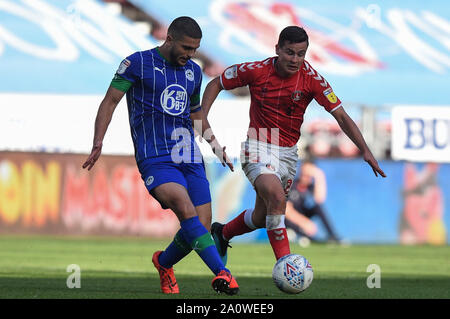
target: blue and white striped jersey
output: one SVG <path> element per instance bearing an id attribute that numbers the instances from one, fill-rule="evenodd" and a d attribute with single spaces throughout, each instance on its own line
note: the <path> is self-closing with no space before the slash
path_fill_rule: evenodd
<path id="1" fill-rule="evenodd" d="M 200 151 L 195 142 L 190 113 L 200 111 L 200 92 L 202 77 L 201 68 L 190 59 L 185 66 L 174 66 L 162 56 L 157 47 L 153 49 L 134 53 L 123 60 L 115 75 L 133 83 L 126 93 L 131 133 L 135 149 L 135 156 L 138 163 L 146 158 L 156 161 L 166 161 L 185 162 L 202 161 Z"/>

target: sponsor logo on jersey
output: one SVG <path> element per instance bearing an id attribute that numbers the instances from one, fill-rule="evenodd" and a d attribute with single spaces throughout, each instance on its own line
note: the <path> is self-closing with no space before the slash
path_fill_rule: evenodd
<path id="1" fill-rule="evenodd" d="M 131 64 L 131 63 L 128 59 L 124 59 L 119 66 L 119 67 L 116 73 L 119 74 L 123 74 L 126 70 Z"/>
<path id="2" fill-rule="evenodd" d="M 323 93 L 332 104 L 333 102 L 333 104 L 337 102 L 337 98 L 332 89 L 333 88 L 329 88 L 324 91 L 323 92 Z"/>
<path id="3" fill-rule="evenodd" d="M 192 70 L 188 69 L 185 72 L 186 78 L 190 81 L 194 81 L 194 74 Z"/>
<path id="4" fill-rule="evenodd" d="M 291 97 L 293 101 L 299 101 L 301 99 L 302 95 L 302 91 L 298 90 L 296 91 L 294 91 L 291 96 Z"/>
<path id="5" fill-rule="evenodd" d="M 229 80 L 237 77 L 237 64 L 226 69 L 224 73 L 225 78 Z"/>
<path id="6" fill-rule="evenodd" d="M 188 100 L 188 95 L 184 87 L 178 84 L 171 84 L 163 91 L 161 95 L 160 100 L 161 105 L 165 112 L 169 114 L 174 116 L 182 114 L 186 108 Z"/>
<path id="7" fill-rule="evenodd" d="M 146 180 L 146 182 L 145 182 L 147 186 L 151 185 L 153 183 L 154 179 L 154 178 L 153 176 L 149 176 Z"/>

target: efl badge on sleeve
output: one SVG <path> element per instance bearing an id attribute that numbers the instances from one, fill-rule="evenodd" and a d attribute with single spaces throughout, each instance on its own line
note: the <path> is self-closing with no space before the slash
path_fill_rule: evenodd
<path id="1" fill-rule="evenodd" d="M 237 77 L 237 64 L 226 69 L 224 73 L 225 78 L 229 80 Z"/>
<path id="2" fill-rule="evenodd" d="M 131 63 L 128 59 L 124 59 L 121 63 L 116 73 L 119 74 L 123 74 L 130 65 Z"/>
<path id="3" fill-rule="evenodd" d="M 332 89 L 333 88 L 328 88 L 327 90 L 323 91 L 323 93 L 327 98 L 329 101 L 329 102 L 333 103 L 333 104 L 337 102 L 337 98 Z"/>

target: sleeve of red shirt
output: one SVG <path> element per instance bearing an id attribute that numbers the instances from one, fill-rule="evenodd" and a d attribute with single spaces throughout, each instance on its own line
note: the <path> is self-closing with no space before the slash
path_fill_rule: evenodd
<path id="1" fill-rule="evenodd" d="M 250 69 L 245 66 L 249 63 L 244 63 L 240 64 L 236 64 L 229 67 L 224 71 L 220 77 L 222 87 L 226 90 L 230 90 L 238 87 L 242 87 L 251 84 L 254 78 L 255 69 Z"/>
<path id="2" fill-rule="evenodd" d="M 318 104 L 322 105 L 328 112 L 332 112 L 336 109 L 341 106 L 341 102 L 337 96 L 336 96 L 328 82 L 317 72 L 312 81 L 312 85 L 314 97 Z"/>

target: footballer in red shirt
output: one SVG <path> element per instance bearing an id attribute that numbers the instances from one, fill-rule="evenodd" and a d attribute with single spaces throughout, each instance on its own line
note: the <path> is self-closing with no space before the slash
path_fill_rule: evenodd
<path id="1" fill-rule="evenodd" d="M 326 80 L 310 66 L 306 59 L 299 64 L 293 64 L 292 69 L 297 71 L 293 74 L 285 78 L 279 76 L 276 65 L 277 57 L 272 57 L 262 61 L 234 65 L 225 70 L 219 79 L 222 87 L 227 90 L 249 85 L 251 95 L 250 116 L 250 128 L 255 129 L 256 133 L 264 134 L 264 128 L 279 128 L 279 141 L 272 141 L 269 130 L 268 136 L 256 136 L 262 141 L 285 147 L 291 147 L 298 143 L 300 135 L 300 129 L 305 111 L 310 102 L 314 99 L 328 111 L 332 112 L 342 105 Z"/>
<path id="2" fill-rule="evenodd" d="M 297 143 L 300 137 L 300 129 L 305 111 L 310 102 L 314 99 L 334 116 L 342 130 L 358 147 L 364 159 L 371 167 L 375 175 L 387 177 L 372 154 L 354 121 L 348 116 L 330 85 L 305 59 L 309 42 L 307 34 L 304 29 L 297 26 L 289 26 L 282 30 L 276 47 L 276 56 L 261 61 L 238 64 L 228 67 L 221 76 L 214 79 L 207 85 L 202 101 L 202 107 L 207 115 L 212 104 L 222 89 L 228 90 L 238 87 L 249 86 L 251 98 L 250 113 L 250 123 L 246 141 L 242 143 L 241 162 L 243 170 L 257 192 L 255 207 L 246 210 L 225 225 L 214 223 L 210 229 L 219 252 L 225 263 L 230 238 L 261 228 L 266 228 L 270 242 L 277 260 L 290 253 L 290 249 L 284 220 L 286 205 L 286 197 L 296 173 L 297 157 Z"/>

